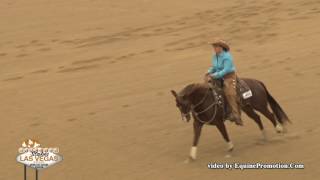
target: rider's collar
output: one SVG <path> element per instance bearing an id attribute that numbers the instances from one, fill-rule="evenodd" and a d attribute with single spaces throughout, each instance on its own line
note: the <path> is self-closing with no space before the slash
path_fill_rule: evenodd
<path id="1" fill-rule="evenodd" d="M 220 52 L 222 53 L 216 54 L 216 56 L 221 57 L 223 57 L 225 55 L 225 51 Z"/>

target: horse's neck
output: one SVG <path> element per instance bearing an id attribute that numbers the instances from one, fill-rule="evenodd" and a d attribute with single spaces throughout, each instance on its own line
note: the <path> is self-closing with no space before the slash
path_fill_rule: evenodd
<path id="1" fill-rule="evenodd" d="M 205 98 L 208 98 L 210 96 L 209 92 L 210 94 L 209 90 L 210 91 L 207 87 L 203 87 L 199 86 L 201 87 L 196 88 L 190 96 L 190 100 L 193 105 L 195 105 L 202 101 L 204 97 Z"/>

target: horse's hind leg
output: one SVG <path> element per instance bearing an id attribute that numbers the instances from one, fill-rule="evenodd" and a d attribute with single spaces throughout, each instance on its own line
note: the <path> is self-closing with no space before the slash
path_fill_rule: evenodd
<path id="1" fill-rule="evenodd" d="M 270 110 L 266 107 L 262 110 L 260 110 L 261 113 L 270 120 L 275 128 L 277 133 L 282 133 L 284 130 L 281 124 L 279 123 L 277 123 L 276 119 L 273 113 L 269 111 Z"/>
<path id="2" fill-rule="evenodd" d="M 232 142 L 230 140 L 225 126 L 223 122 L 218 122 L 216 125 L 216 126 L 221 134 L 222 134 L 223 137 L 227 143 L 227 149 L 229 152 L 233 150 L 234 146 Z"/>
<path id="3" fill-rule="evenodd" d="M 251 118 L 256 122 L 258 126 L 262 133 L 263 138 L 266 140 L 267 140 L 266 132 L 265 131 L 262 123 L 261 120 L 260 116 L 249 106 L 247 106 L 241 109 Z"/>
<path id="4" fill-rule="evenodd" d="M 194 133 L 193 144 L 190 151 L 190 158 L 191 160 L 195 160 L 197 155 L 197 147 L 201 133 L 202 128 L 203 124 L 196 120 L 195 119 L 193 125 Z"/>

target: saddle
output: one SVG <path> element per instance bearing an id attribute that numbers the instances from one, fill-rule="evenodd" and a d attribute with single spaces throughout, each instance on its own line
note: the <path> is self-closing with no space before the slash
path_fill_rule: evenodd
<path id="1" fill-rule="evenodd" d="M 236 91 L 237 93 L 238 99 L 238 103 L 241 105 L 239 106 L 244 106 L 248 104 L 248 99 L 253 95 L 251 90 L 249 86 L 247 84 L 243 79 L 237 77 L 236 81 L 237 81 Z M 223 93 L 222 88 L 223 90 L 223 79 L 219 80 L 214 80 L 216 81 L 214 85 L 212 86 L 215 86 L 221 89 L 221 91 L 219 92 Z"/>
<path id="2" fill-rule="evenodd" d="M 236 81 L 237 81 L 236 91 L 237 93 L 237 100 L 240 107 L 243 107 L 249 104 L 249 102 L 248 100 L 253 96 L 252 92 L 250 88 L 247 84 L 243 79 L 237 77 Z M 219 95 L 224 96 L 223 85 L 224 84 L 223 79 L 219 80 L 216 80 L 212 81 L 212 86 L 215 87 L 216 90 Z M 231 110 L 228 103 L 225 103 L 223 99 L 221 102 L 222 102 L 221 105 L 223 106 L 224 110 L 224 121 L 228 116 L 230 112 L 231 114 Z"/>

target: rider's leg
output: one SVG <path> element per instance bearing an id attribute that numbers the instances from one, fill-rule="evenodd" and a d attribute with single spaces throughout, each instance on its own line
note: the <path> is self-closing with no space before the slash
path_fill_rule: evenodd
<path id="1" fill-rule="evenodd" d="M 231 115 L 234 116 L 230 118 L 233 119 L 234 119 L 237 125 L 243 125 L 241 118 L 241 111 L 239 106 L 237 102 L 236 84 L 236 77 L 235 75 L 231 75 L 233 76 L 225 77 L 224 82 L 224 92 L 225 94 L 231 109 Z"/>

